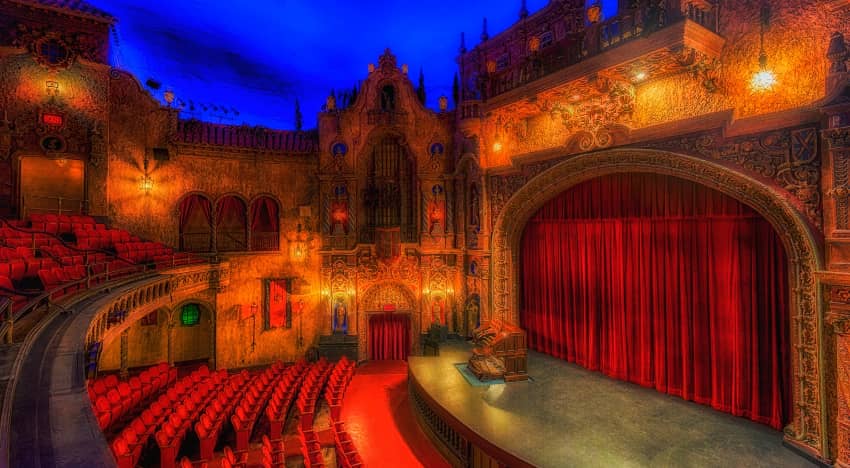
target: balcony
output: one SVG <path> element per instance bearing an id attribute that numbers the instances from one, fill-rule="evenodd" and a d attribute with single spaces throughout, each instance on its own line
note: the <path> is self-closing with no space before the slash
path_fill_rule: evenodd
<path id="1" fill-rule="evenodd" d="M 679 72 L 693 60 L 705 58 L 711 59 L 718 58 L 726 40 L 714 32 L 717 28 L 716 12 L 701 2 L 692 2 L 678 14 L 654 13 L 648 8 L 633 10 L 603 22 L 588 26 L 585 30 L 537 52 L 532 53 L 503 70 L 485 74 L 481 83 L 481 92 L 486 101 L 485 107 L 490 110 L 594 74 L 602 74 L 611 79 L 634 83 L 643 79 L 654 79 Z M 641 74 L 636 80 L 636 69 Z"/>

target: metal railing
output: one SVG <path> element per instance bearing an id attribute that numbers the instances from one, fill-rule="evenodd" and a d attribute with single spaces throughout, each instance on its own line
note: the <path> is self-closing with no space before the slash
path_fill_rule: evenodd
<path id="1" fill-rule="evenodd" d="M 23 217 L 27 217 L 31 214 L 36 213 L 55 214 L 59 215 L 66 214 L 86 214 L 88 210 L 88 200 L 48 196 L 31 195 L 24 198 L 23 209 Z M 36 200 L 40 200 L 46 203 L 32 203 Z"/>
<path id="2" fill-rule="evenodd" d="M 251 237 L 251 251 L 276 251 L 280 250 L 280 232 L 252 232 Z"/>

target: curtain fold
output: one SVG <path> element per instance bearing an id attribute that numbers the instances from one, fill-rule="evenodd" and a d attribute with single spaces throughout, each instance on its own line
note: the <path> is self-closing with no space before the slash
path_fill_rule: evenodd
<path id="1" fill-rule="evenodd" d="M 410 346 L 410 320 L 409 315 L 403 314 L 383 313 L 370 316 L 369 324 L 370 360 L 406 360 L 409 354 Z"/>
<path id="2" fill-rule="evenodd" d="M 783 246 L 771 225 L 749 207 L 721 193 L 687 181 L 655 174 L 617 174 L 582 183 L 550 201 L 528 222 L 521 245 L 522 289 L 521 325 L 528 331 L 529 347 L 619 379 L 632 382 L 781 429 L 791 413 L 790 402 L 787 261 Z"/>
<path id="3" fill-rule="evenodd" d="M 254 201 L 251 207 L 251 226 L 252 232 L 278 232 L 278 209 L 277 204 L 273 199 L 266 197 L 261 197 Z"/>

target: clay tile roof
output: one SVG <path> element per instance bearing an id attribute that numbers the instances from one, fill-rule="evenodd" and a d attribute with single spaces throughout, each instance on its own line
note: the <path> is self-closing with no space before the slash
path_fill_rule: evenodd
<path id="1" fill-rule="evenodd" d="M 11 0 L 16 3 L 54 10 L 58 10 L 71 13 L 100 21 L 112 23 L 116 20 L 108 13 L 98 8 L 83 0 Z"/>

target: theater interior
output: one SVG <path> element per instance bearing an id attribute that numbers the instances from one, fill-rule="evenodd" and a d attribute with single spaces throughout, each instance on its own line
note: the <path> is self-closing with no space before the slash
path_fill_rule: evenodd
<path id="1" fill-rule="evenodd" d="M 326 93 L 288 128 L 199 116 L 179 92 L 116 64 L 121 18 L 102 0 L 0 0 L 0 468 L 5 467 L 703 467 L 850 467 L 850 37 L 850 0 L 624 0 L 600 1 L 548 0 L 530 12 L 525 0 L 490 3 L 493 10 L 509 6 L 512 25 L 453 35 L 455 54 L 439 58 L 456 75 L 451 91 L 426 99 L 423 82 L 407 64 L 421 59 L 381 47 L 346 82 L 358 83 L 351 91 Z"/>

